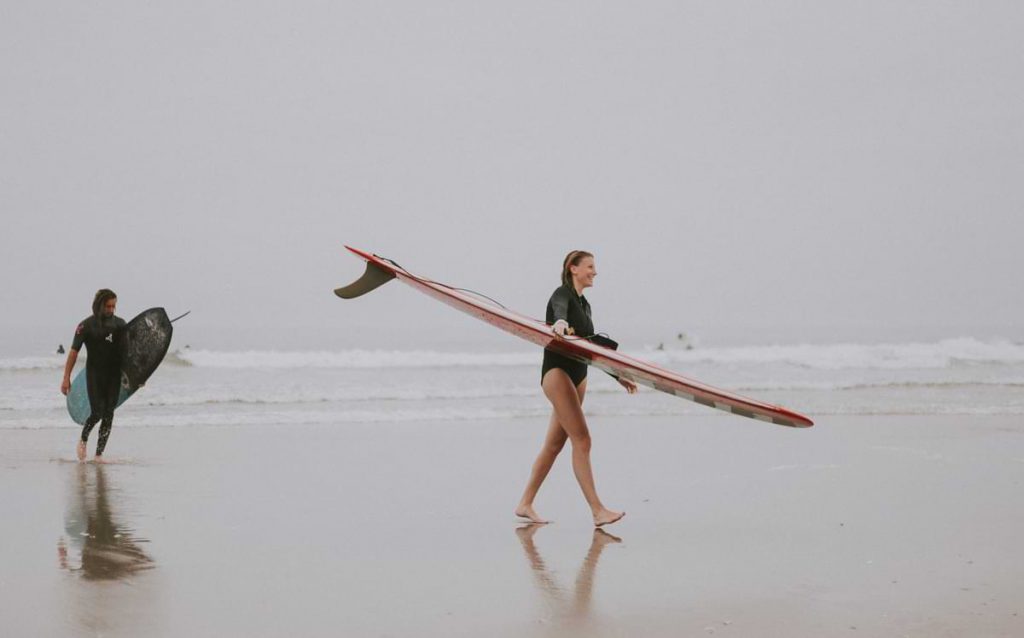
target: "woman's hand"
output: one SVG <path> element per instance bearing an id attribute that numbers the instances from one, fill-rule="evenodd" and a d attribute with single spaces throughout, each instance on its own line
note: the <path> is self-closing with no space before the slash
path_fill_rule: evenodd
<path id="1" fill-rule="evenodd" d="M 558 337 L 563 337 L 566 335 L 568 328 L 568 323 L 564 320 L 560 319 L 554 323 L 551 328 L 552 332 Z"/>
<path id="2" fill-rule="evenodd" d="M 628 394 L 634 394 L 638 392 L 637 384 L 629 380 L 619 377 L 617 380 L 619 384 L 623 386 L 626 390 Z"/>
<path id="3" fill-rule="evenodd" d="M 61 386 L 61 390 L 62 394 L 66 396 L 70 392 L 71 383 L 69 378 L 65 377 L 62 382 Z"/>

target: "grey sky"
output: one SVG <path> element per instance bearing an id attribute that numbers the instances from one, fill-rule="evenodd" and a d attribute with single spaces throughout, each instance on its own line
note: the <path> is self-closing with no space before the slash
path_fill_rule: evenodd
<path id="1" fill-rule="evenodd" d="M 599 329 L 650 343 L 685 329 L 712 340 L 753 342 L 903 339 L 966 335 L 1024 338 L 1024 303 L 1019 292 L 1024 230 L 1024 4 L 991 2 L 535 3 L 7 2 L 0 18 L 0 245 L 6 313 L 0 316 L 0 353 L 47 349 L 68 338 L 99 286 L 117 289 L 125 317 L 154 304 L 194 312 L 181 337 L 206 348 L 375 347 L 467 340 L 510 345 L 507 338 L 407 289 L 392 285 L 355 303 L 336 300 L 330 290 L 358 276 L 362 265 L 341 251 L 343 242 L 389 256 L 415 271 L 486 292 L 528 314 L 540 317 L 566 251 L 584 247 L 598 254 L 599 285 L 590 293 Z"/>

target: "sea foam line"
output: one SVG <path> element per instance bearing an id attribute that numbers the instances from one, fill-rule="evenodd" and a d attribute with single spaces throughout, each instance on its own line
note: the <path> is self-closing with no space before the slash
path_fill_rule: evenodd
<path id="1" fill-rule="evenodd" d="M 1024 345 L 1004 340 L 983 341 L 966 337 L 929 343 L 858 344 L 854 343 L 775 345 L 736 347 L 713 347 L 688 350 L 654 350 L 622 346 L 624 352 L 683 371 L 696 365 L 756 366 L 766 365 L 818 370 L 864 369 L 868 370 L 945 369 L 979 365 L 1024 365 Z M 510 352 L 454 352 L 427 350 L 373 350 L 359 349 L 339 351 L 226 351 L 187 349 L 175 351 L 167 356 L 164 364 L 205 368 L 240 369 L 269 369 L 336 368 L 340 369 L 490 367 L 534 366 L 540 363 L 540 351 L 536 349 Z M 44 369 L 60 369 L 64 364 L 64 356 L 0 358 L 0 373 Z"/>

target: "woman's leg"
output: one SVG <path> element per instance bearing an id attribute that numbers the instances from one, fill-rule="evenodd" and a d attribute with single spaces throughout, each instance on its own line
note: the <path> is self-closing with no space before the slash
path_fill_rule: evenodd
<path id="1" fill-rule="evenodd" d="M 533 502 L 541 485 L 549 472 L 556 458 L 564 446 L 568 436 L 558 422 L 556 415 L 553 410 L 542 448 L 533 465 L 530 477 L 519 504 L 516 508 L 515 515 L 526 518 L 535 523 L 547 523 L 533 509 Z"/>
<path id="2" fill-rule="evenodd" d="M 528 483 L 525 489 L 520 502 L 515 511 L 516 515 L 530 520 L 535 523 L 547 523 L 533 509 L 533 502 L 541 485 L 545 479 L 568 438 L 567 434 L 558 421 L 556 414 L 553 409 L 543 446 L 533 465 Z M 586 378 L 576 388 L 581 404 L 585 395 L 586 389 Z"/>
<path id="3" fill-rule="evenodd" d="M 592 510 L 595 524 L 599 526 L 617 521 L 625 514 L 610 510 L 603 505 L 597 494 L 590 459 L 591 439 L 582 409 L 581 398 L 568 375 L 561 369 L 552 369 L 543 377 L 542 384 L 545 394 L 554 407 L 555 417 L 572 443 L 572 458 L 574 472 L 586 499 Z"/>

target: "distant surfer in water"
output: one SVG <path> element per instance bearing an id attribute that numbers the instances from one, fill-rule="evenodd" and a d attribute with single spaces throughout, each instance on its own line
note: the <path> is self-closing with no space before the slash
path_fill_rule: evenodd
<path id="1" fill-rule="evenodd" d="M 545 395 L 554 407 L 543 447 L 533 465 L 529 480 L 515 514 L 536 523 L 547 523 L 533 508 L 533 502 L 540 487 L 567 440 L 571 440 L 573 469 L 586 500 L 591 508 L 595 526 L 600 527 L 620 520 L 626 514 L 606 508 L 597 495 L 590 460 L 591 438 L 582 409 L 586 388 L 587 364 L 569 358 L 545 348 L 541 384 Z M 554 291 L 547 305 L 546 320 L 559 340 L 570 334 L 586 338 L 594 335 L 590 306 L 583 294 L 584 289 L 592 286 L 597 273 L 593 255 L 584 251 L 572 251 L 564 259 L 562 271 L 562 285 Z M 631 394 L 638 390 L 633 382 L 618 377 L 618 382 Z"/>
<path id="2" fill-rule="evenodd" d="M 77 361 L 78 353 L 84 343 L 87 349 L 86 374 L 87 388 L 91 412 L 83 428 L 77 448 L 78 460 L 85 460 L 88 437 L 97 422 L 101 422 L 95 456 L 96 462 L 102 462 L 102 455 L 112 428 L 113 415 L 119 397 L 121 382 L 122 337 L 126 322 L 115 315 L 117 300 L 116 294 L 108 289 L 101 289 L 96 293 L 92 306 L 92 315 L 78 324 L 72 345 L 68 353 L 61 390 L 65 396 L 69 393 L 71 386 L 71 374 Z"/>

